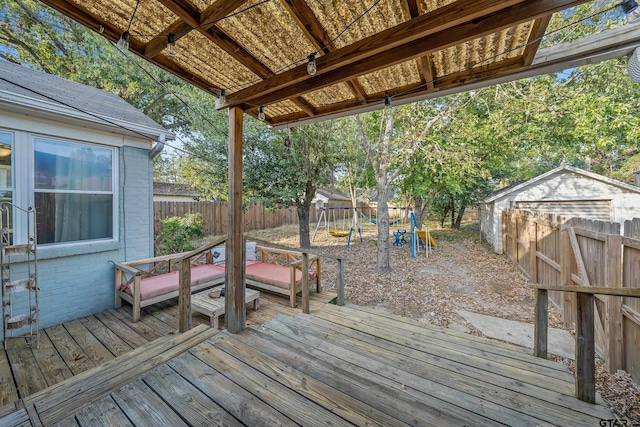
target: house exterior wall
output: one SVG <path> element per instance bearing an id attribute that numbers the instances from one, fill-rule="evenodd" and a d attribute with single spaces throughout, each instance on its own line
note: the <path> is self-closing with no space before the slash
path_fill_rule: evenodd
<path id="1" fill-rule="evenodd" d="M 501 214 L 504 209 L 509 208 L 517 201 L 558 201 L 567 202 L 576 201 L 572 210 L 575 217 L 593 217 L 594 213 L 589 211 L 588 203 L 583 201 L 607 201 L 610 205 L 610 221 L 620 222 L 640 216 L 640 194 L 618 186 L 586 176 L 568 171 L 562 171 L 543 179 L 539 180 L 508 193 L 494 201 L 484 204 L 483 211 L 488 212 L 481 217 L 483 233 L 488 242 L 491 243 L 496 253 L 502 253 L 502 231 Z"/>
<path id="2" fill-rule="evenodd" d="M 116 228 L 113 239 L 43 245 L 38 245 L 38 273 L 40 320 L 41 329 L 114 307 L 114 269 L 112 263 L 150 257 L 153 253 L 152 214 L 152 163 L 148 156 L 152 141 L 106 132 L 0 111 L 0 130 L 16 133 L 15 150 L 25 149 L 20 144 L 29 140 L 33 134 L 62 138 L 73 142 L 94 143 L 116 148 L 114 155 L 116 159 L 114 203 L 117 207 L 114 212 Z M 32 182 L 33 165 L 13 164 L 15 180 L 21 179 Z M 25 197 L 15 203 L 33 205 L 33 191 L 31 186 Z M 15 275 L 26 269 L 26 264 L 17 262 L 13 267 Z"/>

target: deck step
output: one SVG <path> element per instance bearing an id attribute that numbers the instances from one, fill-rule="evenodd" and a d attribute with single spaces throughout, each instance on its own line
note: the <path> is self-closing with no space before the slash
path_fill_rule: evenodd
<path id="1" fill-rule="evenodd" d="M 19 315 L 12 317 L 7 320 L 7 329 L 18 329 L 24 326 L 28 325 L 32 322 L 34 318 L 30 312 L 28 313 L 23 313 Z"/>
<path id="2" fill-rule="evenodd" d="M 201 325 L 181 334 L 167 335 L 113 359 L 95 368 L 83 372 L 77 375 L 24 398 L 23 403 L 25 407 L 36 404 L 38 415 L 43 425 L 50 425 L 58 423 L 82 408 L 117 390 L 152 369 L 170 360 L 218 333 L 214 330 L 205 325 Z"/>
<path id="3" fill-rule="evenodd" d="M 5 293 L 17 293 L 32 290 L 33 278 L 28 278 L 26 279 L 21 279 L 12 281 L 5 284 Z"/>
<path id="4" fill-rule="evenodd" d="M 16 245 L 10 245 L 6 246 L 3 248 L 5 252 L 6 255 L 13 254 L 27 254 L 32 252 L 33 250 L 33 245 L 31 244 L 20 244 Z"/>

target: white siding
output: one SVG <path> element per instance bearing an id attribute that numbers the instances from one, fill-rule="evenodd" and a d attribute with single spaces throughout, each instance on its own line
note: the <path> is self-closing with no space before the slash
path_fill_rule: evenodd
<path id="1" fill-rule="evenodd" d="M 515 207 L 519 209 L 575 217 L 585 218 L 597 220 L 608 221 L 612 221 L 612 213 L 611 200 L 576 200 L 548 201 L 515 201 Z"/>
<path id="2" fill-rule="evenodd" d="M 579 217 L 610 220 L 621 223 L 625 220 L 640 216 L 640 192 L 635 192 L 630 189 L 619 186 L 567 170 L 561 170 L 543 179 L 537 180 L 507 193 L 493 201 L 485 204 L 481 218 L 484 235 L 494 248 L 495 252 L 502 253 L 502 233 L 501 214 L 504 209 L 517 206 L 520 201 L 522 205 L 529 204 L 528 208 L 541 211 L 545 204 L 550 213 Z M 560 212 L 562 206 L 567 212 Z"/>

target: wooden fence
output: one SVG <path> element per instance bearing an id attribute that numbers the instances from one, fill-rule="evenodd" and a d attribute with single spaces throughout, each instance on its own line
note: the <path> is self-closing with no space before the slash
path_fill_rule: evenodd
<path id="1" fill-rule="evenodd" d="M 154 234 L 158 235 L 162 227 L 161 221 L 166 218 L 176 216 L 183 216 L 189 213 L 198 213 L 202 214 L 205 234 L 218 235 L 226 233 L 227 229 L 227 203 L 214 201 L 186 202 L 159 201 L 154 203 Z M 283 225 L 298 224 L 297 212 L 295 208 L 272 210 L 268 209 L 261 204 L 257 204 L 247 208 L 243 213 L 244 231 L 268 229 L 278 227 Z M 310 209 L 310 222 L 314 224 L 317 220 L 315 209 Z"/>
<path id="2" fill-rule="evenodd" d="M 625 222 L 622 236 L 620 224 L 532 212 L 513 209 L 502 211 L 503 251 L 532 283 L 550 286 L 582 286 L 618 288 L 640 288 L 640 218 Z M 626 370 L 636 381 L 640 381 L 640 354 L 637 350 L 637 344 L 640 340 L 640 298 L 605 295 L 595 295 L 595 349 L 605 360 L 610 373 L 620 369 Z M 559 309 L 567 326 L 575 326 L 577 312 L 576 293 L 549 291 L 549 298 Z"/>

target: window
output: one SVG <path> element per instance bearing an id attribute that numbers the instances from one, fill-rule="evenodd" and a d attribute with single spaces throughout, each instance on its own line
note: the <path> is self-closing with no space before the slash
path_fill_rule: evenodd
<path id="1" fill-rule="evenodd" d="M 12 242 L 12 209 L 7 206 L 3 206 L 4 202 L 13 203 L 13 187 L 12 164 L 12 145 L 13 134 L 0 131 L 0 209 L 2 228 L 7 228 L 9 235 L 9 242 Z"/>
<path id="2" fill-rule="evenodd" d="M 114 192 L 113 173 L 114 149 L 85 144 L 67 142 L 39 137 L 34 137 L 34 203 L 38 217 L 37 223 L 38 243 L 43 244 L 82 241 L 100 239 L 114 239 Z"/>

